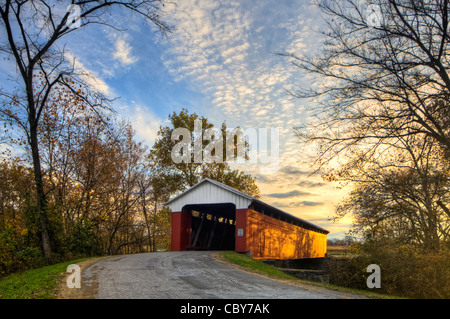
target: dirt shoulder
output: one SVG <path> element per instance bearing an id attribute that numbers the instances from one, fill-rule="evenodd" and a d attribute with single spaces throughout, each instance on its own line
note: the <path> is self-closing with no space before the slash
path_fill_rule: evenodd
<path id="1" fill-rule="evenodd" d="M 81 288 L 68 288 L 67 284 L 67 280 L 71 273 L 65 273 L 58 286 L 55 292 L 55 299 L 94 299 L 97 291 L 98 284 L 94 277 L 91 285 L 83 284 L 83 271 L 87 268 L 93 265 L 99 261 L 111 257 L 97 257 L 99 258 L 94 258 L 81 262 L 77 263 L 81 270 Z"/>

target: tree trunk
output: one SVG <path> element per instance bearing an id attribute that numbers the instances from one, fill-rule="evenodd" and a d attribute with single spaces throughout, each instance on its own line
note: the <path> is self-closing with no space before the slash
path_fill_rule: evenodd
<path id="1" fill-rule="evenodd" d="M 151 225 L 151 223 L 148 217 L 147 212 L 145 196 L 145 192 L 143 192 L 143 199 L 142 206 L 145 223 L 148 233 L 148 251 L 151 252 L 152 252 L 152 244 L 151 235 L 152 233 L 150 223 Z"/>
<path id="2" fill-rule="evenodd" d="M 33 119 L 30 123 L 30 148 L 31 146 L 33 164 L 35 181 L 36 190 L 37 206 L 37 211 L 39 227 L 39 232 L 41 248 L 45 258 L 50 259 L 52 252 L 50 237 L 49 236 L 46 209 L 47 208 L 43 182 L 40 158 L 39 153 L 37 133 L 37 126 Z"/>

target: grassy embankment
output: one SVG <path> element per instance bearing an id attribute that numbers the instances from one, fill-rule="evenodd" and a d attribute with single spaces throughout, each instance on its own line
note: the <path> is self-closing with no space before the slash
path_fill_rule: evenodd
<path id="1" fill-rule="evenodd" d="M 61 263 L 43 267 L 38 269 L 34 269 L 10 275 L 0 279 L 0 299 L 52 299 L 56 298 L 56 290 L 66 272 L 67 268 L 70 264 L 76 264 L 90 258 L 85 258 Z"/>
<path id="2" fill-rule="evenodd" d="M 264 263 L 264 262 L 250 258 L 243 254 L 236 253 L 232 251 L 225 251 L 221 252 L 221 256 L 228 262 L 235 265 L 239 266 L 248 270 L 254 272 L 274 278 L 290 280 L 296 279 L 296 277 L 287 274 L 275 267 Z"/>

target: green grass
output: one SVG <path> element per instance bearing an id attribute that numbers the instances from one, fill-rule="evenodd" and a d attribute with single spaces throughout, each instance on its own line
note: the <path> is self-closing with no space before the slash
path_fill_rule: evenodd
<path id="1" fill-rule="evenodd" d="M 56 289 L 66 271 L 68 265 L 77 263 L 87 259 L 85 258 L 52 265 L 37 269 L 34 269 L 10 275 L 7 277 L 0 279 L 0 299 L 52 299 L 56 298 Z"/>
<path id="2" fill-rule="evenodd" d="M 297 278 L 291 275 L 285 273 L 273 266 L 267 264 L 261 261 L 250 258 L 248 256 L 231 251 L 222 251 L 222 256 L 229 262 L 255 272 L 275 278 L 283 279 L 296 280 Z"/>

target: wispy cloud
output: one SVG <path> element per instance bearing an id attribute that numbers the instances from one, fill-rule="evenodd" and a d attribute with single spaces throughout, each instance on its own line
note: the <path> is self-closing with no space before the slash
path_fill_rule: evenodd
<path id="1" fill-rule="evenodd" d="M 198 111 L 208 113 L 204 115 L 219 121 L 226 119 L 228 126 L 253 127 L 278 127 L 280 131 L 280 157 L 291 158 L 292 146 L 296 148 L 292 129 L 303 121 L 301 109 L 286 92 L 286 86 L 295 81 L 296 70 L 285 60 L 273 53 L 291 45 L 293 39 L 301 35 L 303 29 L 313 30 L 314 21 L 303 21 L 301 17 L 310 7 L 304 4 L 294 5 L 289 1 L 280 1 L 274 10 L 272 2 L 260 1 L 250 3 L 233 1 L 223 2 L 212 0 L 182 0 L 166 11 L 169 22 L 177 26 L 177 31 L 169 37 L 162 59 L 169 73 L 178 81 L 184 80 L 210 98 L 210 102 Z M 279 162 L 290 163 L 283 159 Z M 301 41 L 307 40 L 302 36 Z"/>
<path id="2" fill-rule="evenodd" d="M 288 202 L 273 202 L 272 205 L 277 207 L 286 208 L 296 208 L 308 206 L 308 207 L 321 206 L 325 204 L 324 202 L 300 201 L 292 201 Z"/>
<path id="3" fill-rule="evenodd" d="M 293 191 L 282 193 L 275 193 L 267 194 L 266 196 L 277 198 L 288 198 L 302 196 L 308 196 L 313 195 L 310 193 L 297 190 L 293 190 Z"/>
<path id="4" fill-rule="evenodd" d="M 134 129 L 135 129 L 137 138 L 142 141 L 146 142 L 146 144 L 151 146 L 155 141 L 159 127 L 163 121 L 153 114 L 148 108 L 138 105 L 133 104 L 128 106 L 126 112 L 124 112 L 124 117 L 130 121 Z"/>
<path id="5" fill-rule="evenodd" d="M 169 71 L 179 79 L 188 78 L 200 89 L 208 92 L 216 109 L 220 110 L 223 116 L 229 117 L 240 125 L 253 124 L 248 114 L 252 114 L 252 119 L 258 118 L 265 121 L 270 118 L 274 119 L 273 114 L 276 108 L 272 100 L 273 96 L 280 94 L 280 86 L 289 76 L 280 61 L 274 63 L 275 58 L 271 53 L 267 43 L 263 43 L 258 36 L 259 32 L 254 31 L 257 16 L 254 11 L 263 10 L 259 2 L 252 3 L 252 9 L 236 1 L 221 3 L 213 0 L 195 1 L 186 0 L 178 3 L 168 15 L 174 20 L 179 30 L 168 40 L 172 45 L 168 48 L 165 63 Z M 267 21 L 268 25 L 273 21 Z M 275 28 L 278 22 L 273 24 Z"/>
<path id="6" fill-rule="evenodd" d="M 121 63 L 125 65 L 131 64 L 137 62 L 138 60 L 139 59 L 132 55 L 131 51 L 132 49 L 125 36 L 121 36 L 116 39 L 115 44 L 115 52 L 113 53 L 113 57 Z"/>
<path id="7" fill-rule="evenodd" d="M 320 182 L 316 182 L 308 180 L 303 180 L 297 183 L 296 184 L 296 185 L 304 187 L 313 188 L 321 187 L 324 186 L 324 183 Z"/>
<path id="8" fill-rule="evenodd" d="M 323 202 L 319 202 L 307 201 L 302 201 L 301 203 L 305 206 L 320 206 L 324 204 Z"/>
<path id="9" fill-rule="evenodd" d="M 65 54 L 66 59 L 73 65 L 75 72 L 79 74 L 82 78 L 90 87 L 103 94 L 107 96 L 111 95 L 111 90 L 109 86 L 103 79 L 99 77 L 95 71 L 89 69 L 81 62 L 79 58 L 74 57 L 71 53 L 67 52 Z"/>
<path id="10" fill-rule="evenodd" d="M 280 170 L 284 173 L 290 175 L 303 176 L 307 176 L 312 174 L 312 171 L 303 170 L 298 168 L 298 167 L 289 166 L 285 166 Z"/>

